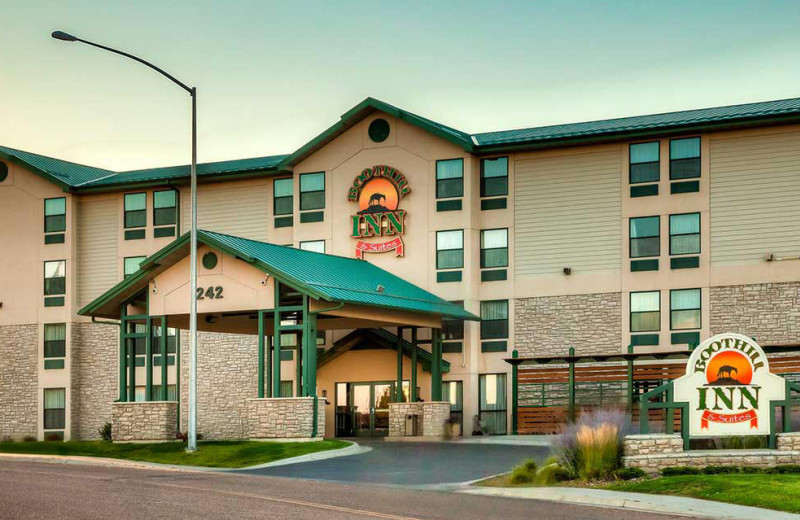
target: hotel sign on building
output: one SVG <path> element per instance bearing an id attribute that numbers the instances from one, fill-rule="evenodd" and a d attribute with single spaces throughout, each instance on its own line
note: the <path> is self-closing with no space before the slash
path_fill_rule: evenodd
<path id="1" fill-rule="evenodd" d="M 380 165 L 365 169 L 357 176 L 348 192 L 348 201 L 358 203 L 358 212 L 351 216 L 352 236 L 357 239 L 355 257 L 363 258 L 364 253 L 379 253 L 394 251 L 397 257 L 404 257 L 404 244 L 401 236 L 405 233 L 405 211 L 398 208 L 400 201 L 411 191 L 407 179 L 400 171 L 390 166 Z M 374 237 L 381 239 L 385 237 L 394 237 L 388 240 L 374 240 L 368 241 L 362 239 Z"/>

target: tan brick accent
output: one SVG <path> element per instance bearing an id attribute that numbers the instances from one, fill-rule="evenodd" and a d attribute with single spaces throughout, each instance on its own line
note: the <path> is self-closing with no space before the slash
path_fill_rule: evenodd
<path id="1" fill-rule="evenodd" d="M 793 344 L 800 342 L 800 283 L 795 282 L 715 287 L 710 288 L 710 335 L 728 332 L 739 333 L 749 337 L 755 337 L 760 345 Z"/>
<path id="2" fill-rule="evenodd" d="M 37 390 L 38 372 L 37 368 L 38 352 L 38 324 L 8 325 L 0 327 L 0 438 L 9 437 L 19 440 L 25 436 L 37 436 L 38 428 L 38 407 Z"/>
<path id="3" fill-rule="evenodd" d="M 435 402 L 395 403 L 389 403 L 389 437 L 412 436 L 412 432 L 406 430 L 406 418 L 409 414 L 418 416 L 418 435 L 436 437 L 442 437 L 446 435 L 446 422 L 450 415 L 450 404 L 446 402 Z"/>
<path id="4" fill-rule="evenodd" d="M 314 399 L 310 397 L 303 397 L 299 398 L 279 398 L 247 399 L 248 421 L 248 438 L 253 439 L 311 438 L 313 434 L 313 405 Z M 325 398 L 318 398 L 317 438 L 324 436 L 325 416 Z"/>
<path id="5" fill-rule="evenodd" d="M 112 439 L 116 442 L 143 441 L 162 441 L 175 440 L 176 436 L 177 402 L 171 401 L 156 401 L 152 402 L 136 402 L 112 403 Z"/>
<path id="6" fill-rule="evenodd" d="M 88 323 L 73 323 L 71 328 L 70 347 L 71 359 L 72 403 L 66 403 L 72 412 L 71 419 L 72 435 L 74 439 L 90 440 L 99 438 L 98 430 L 107 422 L 112 422 L 112 411 L 109 405 L 118 398 L 119 328 L 114 326 Z"/>
<path id="7" fill-rule="evenodd" d="M 558 296 L 517 299 L 514 304 L 515 347 L 521 356 L 566 355 L 570 346 L 580 354 L 615 354 L 620 352 L 621 338 L 621 293 L 598 293 L 593 294 Z"/>

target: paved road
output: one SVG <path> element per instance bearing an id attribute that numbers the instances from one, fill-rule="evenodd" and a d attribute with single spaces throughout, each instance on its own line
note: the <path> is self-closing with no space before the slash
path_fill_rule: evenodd
<path id="1" fill-rule="evenodd" d="M 258 518 L 303 520 L 318 519 L 330 520 L 357 519 L 412 520 L 416 519 L 501 520 L 645 520 L 678 518 L 630 511 L 575 506 L 546 502 L 399 489 L 395 487 L 339 484 L 233 474 L 119 468 L 4 461 L 0 465 L 0 519 L 28 518 L 69 520 L 74 519 L 96 519 L 101 520 L 202 518 L 207 519 L 243 519 Z"/>
<path id="2" fill-rule="evenodd" d="M 437 484 L 463 482 L 475 480 L 506 472 L 528 458 L 533 458 L 540 462 L 549 456 L 549 448 L 534 446 L 479 444 L 396 442 L 373 441 L 358 439 L 360 445 L 374 448 L 370 452 L 362 454 L 305 463 L 254 470 L 254 474 L 341 482 L 387 484 L 410 486 L 427 486 Z"/>

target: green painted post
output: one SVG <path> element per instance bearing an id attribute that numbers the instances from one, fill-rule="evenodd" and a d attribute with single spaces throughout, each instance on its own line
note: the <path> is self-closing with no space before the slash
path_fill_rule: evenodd
<path id="1" fill-rule="evenodd" d="M 135 402 L 135 384 L 136 380 L 135 351 L 135 339 L 130 345 L 129 351 L 128 362 L 128 368 L 129 372 L 128 379 L 128 402 Z"/>
<path id="2" fill-rule="evenodd" d="M 264 318 L 264 311 L 259 309 L 258 314 L 258 375 L 257 379 L 258 383 L 258 398 L 264 398 L 265 390 L 264 368 L 265 360 L 265 341 Z"/>
<path id="3" fill-rule="evenodd" d="M 441 334 L 441 330 L 437 328 L 438 329 L 432 329 L 432 340 L 431 344 L 432 348 L 432 357 L 431 390 L 431 401 L 442 401 L 442 355 Z"/>
<path id="4" fill-rule="evenodd" d="M 418 400 L 417 389 L 417 350 L 418 346 L 417 327 L 413 327 L 411 330 L 412 335 L 411 338 L 412 342 L 411 361 L 410 393 L 410 402 L 415 402 Z"/>
<path id="5" fill-rule="evenodd" d="M 161 362 L 161 391 L 160 400 L 167 401 L 168 397 L 168 393 L 167 389 L 168 383 L 168 322 L 166 316 L 161 316 L 161 335 L 160 340 Z"/>
<path id="6" fill-rule="evenodd" d="M 628 391 L 627 400 L 627 410 L 629 415 L 632 415 L 634 397 L 633 378 L 633 358 L 629 357 L 627 361 L 627 387 Z M 633 354 L 633 346 L 632 344 L 628 346 L 628 354 L 631 355 Z"/>
<path id="7" fill-rule="evenodd" d="M 304 360 L 305 371 L 304 378 L 306 382 L 307 396 L 317 396 L 317 350 L 316 346 L 317 326 L 317 315 L 309 312 L 307 317 L 308 325 L 308 341 L 304 348 L 307 352 L 305 362 Z"/>
<path id="8" fill-rule="evenodd" d="M 145 401 L 152 401 L 153 362 L 152 343 L 152 320 L 149 314 L 145 321 L 146 336 L 145 341 L 146 351 L 145 355 L 146 359 L 146 378 L 145 397 Z"/>
<path id="9" fill-rule="evenodd" d="M 266 342 L 265 346 L 266 348 L 266 374 L 265 378 L 266 380 L 265 385 L 266 389 L 265 391 L 266 397 L 270 398 L 272 397 L 273 359 L 273 350 L 274 336 L 269 336 L 269 340 L 265 340 Z"/>
<path id="10" fill-rule="evenodd" d="M 674 434 L 674 410 L 671 406 L 666 409 L 666 434 Z M 672 405 L 674 401 L 673 400 L 673 390 L 671 384 L 667 389 L 666 393 L 667 401 L 667 405 Z"/>
<path id="11" fill-rule="evenodd" d="M 397 348 L 396 357 L 397 357 L 396 362 L 397 363 L 396 372 L 395 402 L 403 402 L 402 388 L 403 366 L 402 341 L 403 341 L 403 327 L 397 327 L 397 341 L 396 350 Z"/>
<path id="12" fill-rule="evenodd" d="M 280 283 L 275 279 L 274 314 L 273 356 L 272 389 L 272 397 L 280 397 L 281 362 L 281 333 L 280 328 L 281 324 L 280 313 Z"/>
<path id="13" fill-rule="evenodd" d="M 302 300 L 303 311 L 302 312 L 302 330 L 298 341 L 295 342 L 297 351 L 295 356 L 296 380 L 296 391 L 295 395 L 299 397 L 307 394 L 305 371 L 305 357 L 307 354 L 306 346 L 308 342 L 308 299 L 307 295 L 303 295 Z"/>
<path id="14" fill-rule="evenodd" d="M 575 351 L 574 347 L 569 347 L 569 355 L 571 359 L 568 361 L 569 397 L 569 403 L 568 408 L 569 418 L 570 422 L 575 420 L 575 363 L 574 361 Z"/>
<path id="15" fill-rule="evenodd" d="M 517 435 L 518 429 L 518 367 L 517 363 L 513 363 L 512 366 L 512 434 Z M 518 359 L 518 352 L 515 348 L 512 352 L 512 359 Z"/>
<path id="16" fill-rule="evenodd" d="M 175 362 L 176 370 L 176 401 L 178 402 L 176 423 L 177 425 L 177 429 L 180 430 L 181 393 L 181 380 L 180 376 L 181 364 L 180 333 L 180 330 L 176 330 L 176 364 Z"/>
<path id="17" fill-rule="evenodd" d="M 126 348 L 127 341 L 126 334 L 126 328 L 125 315 L 126 307 L 123 303 L 120 310 L 120 334 L 119 357 L 119 393 L 118 402 L 126 402 L 127 398 L 127 393 Z"/>

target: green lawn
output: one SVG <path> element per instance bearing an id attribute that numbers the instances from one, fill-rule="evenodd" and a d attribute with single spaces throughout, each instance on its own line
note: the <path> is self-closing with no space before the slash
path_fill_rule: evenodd
<path id="1" fill-rule="evenodd" d="M 667 477 L 635 482 L 625 482 L 610 484 L 605 489 L 655 494 L 684 496 L 785 511 L 793 513 L 800 513 L 800 474 L 729 474 L 727 475 L 691 475 Z"/>
<path id="2" fill-rule="evenodd" d="M 345 448 L 349 443 L 336 440 L 324 440 L 317 442 L 292 442 L 214 441 L 200 442 L 198 451 L 191 454 L 185 452 L 186 442 L 176 442 L 145 444 L 118 444 L 102 441 L 48 442 L 0 442 L 0 453 L 67 455 L 103 457 L 170 464 L 233 468 L 245 467 L 316 452 Z"/>

